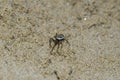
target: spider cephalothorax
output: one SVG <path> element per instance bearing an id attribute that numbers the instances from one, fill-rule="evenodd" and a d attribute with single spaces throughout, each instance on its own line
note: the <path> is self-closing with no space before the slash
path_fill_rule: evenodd
<path id="1" fill-rule="evenodd" d="M 58 50 L 61 44 L 61 49 L 62 47 L 62 42 L 65 41 L 70 45 L 67 39 L 64 38 L 66 37 L 62 34 L 57 34 L 56 32 L 56 36 L 55 34 L 54 38 L 50 38 L 49 43 L 50 49 L 52 47 L 51 52 L 50 50 L 50 54 L 56 46 L 58 46 L 57 49 Z M 53 46 L 51 44 L 53 41 L 54 45 Z"/>

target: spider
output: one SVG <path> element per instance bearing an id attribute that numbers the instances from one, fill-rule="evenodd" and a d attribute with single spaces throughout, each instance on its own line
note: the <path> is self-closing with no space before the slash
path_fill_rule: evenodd
<path id="1" fill-rule="evenodd" d="M 62 46 L 62 42 L 66 41 L 68 44 L 69 46 L 70 44 L 66 38 L 65 40 L 65 36 L 63 34 L 59 34 L 55 33 L 57 34 L 52 38 L 49 39 L 49 43 L 50 49 L 52 47 L 51 52 L 50 50 L 50 54 L 54 49 L 57 45 L 58 47 L 57 48 L 57 52 L 61 44 L 61 49 L 63 45 Z M 53 46 L 51 44 L 53 41 L 54 45 Z"/>

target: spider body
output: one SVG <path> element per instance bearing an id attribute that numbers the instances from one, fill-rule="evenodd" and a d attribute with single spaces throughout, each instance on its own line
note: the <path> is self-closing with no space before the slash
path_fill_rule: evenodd
<path id="1" fill-rule="evenodd" d="M 61 34 L 53 36 L 56 38 L 54 39 L 60 40 L 64 40 L 64 38 L 65 38 L 63 34 Z"/>
<path id="2" fill-rule="evenodd" d="M 54 38 L 50 38 L 49 43 L 50 48 L 52 48 L 50 52 L 51 53 L 57 45 L 57 52 L 61 44 L 61 49 L 63 45 L 62 46 L 62 42 L 66 41 L 69 45 L 70 45 L 67 39 L 64 38 L 66 37 L 62 34 L 57 34 L 56 32 L 56 36 L 55 34 Z M 54 45 L 52 46 L 51 44 L 53 41 Z"/>

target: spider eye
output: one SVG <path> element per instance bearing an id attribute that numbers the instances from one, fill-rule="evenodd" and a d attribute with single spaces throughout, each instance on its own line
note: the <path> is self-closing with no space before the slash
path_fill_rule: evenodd
<path id="1" fill-rule="evenodd" d="M 59 38 L 63 38 L 61 35 Z"/>
<path id="2" fill-rule="evenodd" d="M 62 39 L 64 38 L 64 35 L 59 35 L 59 38 Z"/>

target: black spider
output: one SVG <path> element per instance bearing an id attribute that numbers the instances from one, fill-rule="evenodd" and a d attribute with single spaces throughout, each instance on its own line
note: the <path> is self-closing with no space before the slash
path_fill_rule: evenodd
<path id="1" fill-rule="evenodd" d="M 62 46 L 62 42 L 66 41 L 69 45 L 70 45 L 67 39 L 64 38 L 66 37 L 62 34 L 57 34 L 56 32 L 56 35 L 52 38 L 49 39 L 49 43 L 50 49 L 52 47 L 51 52 L 50 50 L 50 54 L 57 45 L 58 47 L 57 48 L 57 52 L 61 44 L 61 49 L 63 45 Z M 53 41 L 54 45 L 53 46 L 51 44 Z"/>

